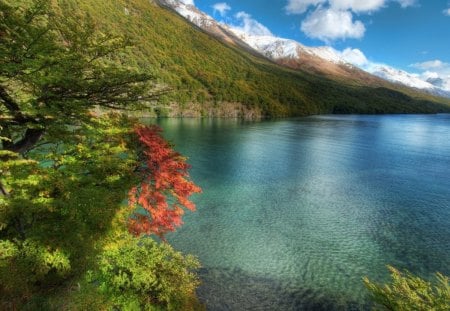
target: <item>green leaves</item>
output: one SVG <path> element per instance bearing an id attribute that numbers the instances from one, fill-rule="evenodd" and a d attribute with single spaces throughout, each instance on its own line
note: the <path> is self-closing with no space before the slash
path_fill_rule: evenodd
<path id="1" fill-rule="evenodd" d="M 372 299 L 377 303 L 380 310 L 406 311 L 417 310 L 422 310 L 445 311 L 449 309 L 450 305 L 450 291 L 449 278 L 437 272 L 436 277 L 435 285 L 408 272 L 402 273 L 393 267 L 388 266 L 392 279 L 390 284 L 382 285 L 378 285 L 371 282 L 368 278 L 364 278 L 364 283 L 371 293 Z"/>
<path id="2" fill-rule="evenodd" d="M 0 109 L 1 140 L 4 149 L 23 153 L 31 149 L 54 128 L 71 125 L 76 126 L 89 121 L 89 112 L 94 109 L 102 108 L 123 109 L 136 109 L 155 100 L 165 90 L 152 82 L 154 77 L 136 67 L 132 68 L 117 59 L 121 51 L 126 49 L 128 42 L 124 37 L 103 34 L 88 15 L 77 10 L 62 14 L 56 11 L 48 1 L 18 1 L 0 0 L 2 11 L 0 15 Z"/>
<path id="3" fill-rule="evenodd" d="M 129 190 L 137 183 L 138 152 L 136 138 L 131 135 L 136 122 L 121 114 L 110 113 L 112 109 L 137 109 L 154 102 L 164 88 L 152 82 L 153 77 L 136 66 L 126 65 L 122 58 L 129 42 L 124 38 L 99 31 L 98 26 L 88 15 L 74 8 L 63 13 L 55 2 L 44 0 L 0 0 L 0 267 L 0 305 L 11 304 L 14 309 L 28 305 L 30 309 L 50 309 L 51 297 L 66 296 L 68 300 L 53 309 L 63 309 L 76 295 L 70 287 L 71 282 L 82 280 L 88 268 L 95 274 L 105 293 L 124 291 L 119 305 L 136 309 L 148 302 L 168 309 L 192 294 L 198 280 L 191 271 L 198 263 L 190 257 L 184 257 L 168 246 L 128 237 L 126 224 L 130 211 L 125 201 Z M 110 247 L 102 253 L 110 235 L 125 233 L 128 245 L 116 245 L 116 253 Z M 116 301 L 112 295 L 108 301 Z M 90 283 L 89 288 L 98 289 Z"/>
<path id="4" fill-rule="evenodd" d="M 100 282 L 100 290 L 113 300 L 116 307 L 122 308 L 131 302 L 139 306 L 139 310 L 149 310 L 153 304 L 168 310 L 179 310 L 186 303 L 186 299 L 194 297 L 194 291 L 198 283 L 198 279 L 194 272 L 199 266 L 198 260 L 191 256 L 184 256 L 180 253 L 173 250 L 171 246 L 166 243 L 159 244 L 149 237 L 136 238 L 128 234 L 124 234 L 108 245 L 99 257 L 99 271 L 91 274 L 91 282 Z"/>
<path id="5" fill-rule="evenodd" d="M 60 281 L 71 275 L 82 273 L 90 261 L 94 259 L 98 248 L 104 241 L 100 238 L 110 231 L 113 219 L 120 210 L 125 208 L 122 203 L 134 181 L 132 173 L 136 164 L 136 155 L 128 149 L 131 124 L 125 117 L 118 115 L 106 115 L 101 118 L 88 117 L 89 123 L 70 130 L 71 135 L 56 135 L 28 154 L 31 159 L 26 159 L 10 152 L 3 152 L 9 157 L 0 163 L 0 183 L 8 195 L 0 195 L 0 238 L 10 250 L 13 245 L 19 251 L 0 272 L 0 282 L 7 282 L 7 274 L 14 264 L 25 258 L 27 263 L 15 266 L 17 279 L 23 284 L 18 287 L 11 285 L 11 288 L 24 288 L 23 293 L 39 289 L 38 282 L 42 283 Z"/>

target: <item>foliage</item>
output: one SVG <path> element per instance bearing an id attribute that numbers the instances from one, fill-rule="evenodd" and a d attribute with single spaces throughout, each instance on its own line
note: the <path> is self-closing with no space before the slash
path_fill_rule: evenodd
<path id="1" fill-rule="evenodd" d="M 182 206 L 192 211 L 195 210 L 195 205 L 188 199 L 192 194 L 201 192 L 201 189 L 188 179 L 189 175 L 187 171 L 190 166 L 185 162 L 185 158 L 173 150 L 165 140 L 160 135 L 161 129 L 155 126 L 138 126 L 135 131 L 143 148 L 141 155 L 143 164 L 140 168 L 139 173 L 140 186 L 132 188 L 129 194 L 129 206 L 141 206 L 145 212 L 137 211 L 130 220 L 130 231 L 136 235 L 154 233 L 161 237 L 168 231 L 173 231 L 182 224 L 181 217 L 184 212 Z"/>
<path id="2" fill-rule="evenodd" d="M 0 276 L 1 284 L 0 288 L 3 298 L 12 297 L 17 298 L 19 302 L 27 299 L 30 294 L 46 287 L 61 284 L 67 277 L 78 275 L 84 271 L 86 265 L 91 263 L 102 242 L 101 238 L 109 231 L 113 217 L 120 209 L 127 190 L 136 181 L 133 177 L 136 160 L 134 153 L 128 150 L 126 142 L 130 129 L 123 117 L 111 116 L 100 119 L 92 118 L 89 123 L 71 130 L 71 135 L 60 133 L 48 138 L 47 143 L 27 155 L 34 160 L 17 157 L 0 162 L 0 169 L 2 173 L 0 180 L 8 195 L 0 197 Z"/>
<path id="3" fill-rule="evenodd" d="M 100 294 L 86 294 L 86 290 L 98 290 L 92 283 L 84 283 L 81 292 L 74 291 L 64 302 L 75 309 L 83 308 L 85 301 L 103 301 L 103 305 L 120 306 L 125 310 L 132 305 L 152 307 L 156 305 L 163 309 L 176 310 L 176 306 L 185 305 L 184 309 L 197 304 L 193 292 L 198 282 L 192 271 L 198 264 L 191 256 L 184 257 L 166 244 L 159 245 L 150 238 L 135 238 L 126 233 L 126 220 L 129 216 L 129 209 L 123 201 L 132 185 L 141 180 L 144 173 L 152 174 L 138 162 L 136 142 L 137 137 L 133 130 L 133 124 L 124 115 L 112 114 L 99 118 L 92 116 L 89 123 L 50 136 L 45 143 L 26 154 L 34 160 L 20 158 L 17 154 L 0 163 L 1 181 L 8 195 L 0 198 L 0 303 L 10 302 L 15 306 L 27 305 L 31 309 L 41 308 L 56 309 L 48 306 L 48 299 L 38 300 L 43 297 L 51 297 L 57 288 L 73 287 L 73 281 L 82 278 L 88 268 L 97 285 L 101 282 Z M 170 174 L 174 164 L 179 165 L 173 176 L 182 179 L 188 166 L 183 162 L 183 158 L 171 149 L 154 128 L 138 127 L 143 131 L 140 138 L 152 145 L 161 146 L 158 150 L 151 149 L 146 156 L 155 157 L 156 162 L 169 170 L 165 173 Z M 187 181 L 176 180 L 174 186 L 177 190 L 197 187 Z M 159 183 L 170 185 L 172 175 L 157 176 Z M 129 271 L 130 280 L 121 278 L 124 274 L 117 271 Z M 160 158 L 152 153 L 159 150 Z M 150 182 L 152 175 L 142 182 Z M 158 233 L 162 234 L 164 228 L 159 228 Z M 188 188 L 177 188 L 185 184 Z M 172 215 L 172 211 L 168 209 L 168 215 Z M 143 200 L 150 199 L 142 195 Z M 145 129 L 153 134 L 148 135 Z M 162 214 L 166 211 L 160 208 Z"/>
<path id="4" fill-rule="evenodd" d="M 99 291 L 111 298 L 113 308 L 127 310 L 154 310 L 158 308 L 166 310 L 189 310 L 188 306 L 195 301 L 194 291 L 198 283 L 198 279 L 193 271 L 199 267 L 198 261 L 190 255 L 184 256 L 175 250 L 167 243 L 158 243 L 148 237 L 135 238 L 131 235 L 125 234 L 117 238 L 115 242 L 109 244 L 99 258 L 99 272 L 91 272 L 89 277 L 92 282 L 99 283 Z"/>
<path id="5" fill-rule="evenodd" d="M 433 284 L 419 277 L 415 276 L 408 272 L 403 273 L 388 265 L 392 280 L 390 284 L 382 285 L 378 285 L 371 282 L 368 278 L 364 278 L 364 283 L 369 290 L 371 294 L 372 299 L 377 303 L 380 310 L 408 311 L 415 310 L 427 310 L 442 311 L 449 310 L 450 306 L 450 287 L 448 277 L 436 272 L 436 283 Z"/>
<path id="6" fill-rule="evenodd" d="M 100 264 L 130 264 L 130 269 L 143 274 L 133 276 L 134 287 L 127 288 L 131 301 L 148 301 L 147 292 L 139 287 L 149 289 L 135 280 L 153 275 L 153 281 L 165 283 L 151 292 L 159 309 L 182 303 L 184 293 L 191 295 L 197 283 L 196 279 L 188 269 L 194 268 L 196 262 L 189 256 L 184 258 L 169 247 L 129 238 L 130 246 L 142 245 L 132 251 L 154 265 L 147 265 L 123 259 L 124 252 L 115 253 L 105 249 L 111 235 L 127 234 L 126 220 L 129 215 L 129 208 L 125 201 L 129 189 L 139 182 L 141 164 L 137 153 L 138 145 L 133 129 L 137 122 L 122 114 L 105 112 L 120 109 L 141 109 L 143 105 L 152 104 L 164 90 L 154 82 L 151 75 L 126 63 L 123 54 L 128 48 L 128 40 L 100 31 L 93 19 L 75 12 L 61 15 L 60 8 L 51 6 L 51 0 L 0 0 L 0 257 L 0 309 L 19 309 L 40 310 L 73 308 L 86 310 L 81 301 L 89 301 L 96 305 L 110 305 L 115 298 L 98 292 L 96 284 L 83 281 L 88 270 L 101 277 L 104 291 L 117 290 L 114 270 L 109 270 Z M 121 225 L 116 224 L 118 216 L 122 218 Z M 85 293 L 91 289 L 92 295 Z"/>
<path id="7" fill-rule="evenodd" d="M 152 80 L 152 76 L 126 66 L 114 56 L 117 50 L 125 50 L 127 43 L 125 39 L 98 31 L 94 22 L 86 16 L 78 15 L 74 13 L 61 16 L 52 9 L 47 0 L 19 1 L 0 0 L 0 110 L 1 142 L 4 149 L 22 153 L 30 149 L 53 127 L 63 127 L 89 121 L 88 111 L 96 107 L 111 108 L 137 108 L 135 103 L 143 103 L 155 99 L 159 92 Z"/>

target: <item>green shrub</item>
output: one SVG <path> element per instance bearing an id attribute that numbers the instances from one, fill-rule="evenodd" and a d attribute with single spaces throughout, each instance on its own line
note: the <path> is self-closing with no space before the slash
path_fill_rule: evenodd
<path id="1" fill-rule="evenodd" d="M 392 280 L 390 284 L 383 285 L 379 285 L 371 282 L 368 278 L 364 278 L 364 283 L 370 292 L 372 300 L 377 303 L 377 309 L 382 310 L 409 311 L 420 310 L 446 311 L 450 310 L 450 293 L 449 278 L 439 273 L 436 273 L 436 283 L 433 284 L 412 274 L 407 271 L 403 273 L 388 265 Z"/>
<path id="2" fill-rule="evenodd" d="M 195 301 L 195 290 L 199 283 L 198 279 L 194 272 L 199 266 L 197 259 L 190 255 L 185 256 L 174 250 L 168 243 L 158 243 L 150 237 L 137 238 L 127 234 L 108 246 L 99 258 L 99 267 L 98 271 L 91 272 L 89 279 L 94 283 L 98 283 L 100 292 L 106 295 L 116 309 L 123 310 L 194 310 Z"/>

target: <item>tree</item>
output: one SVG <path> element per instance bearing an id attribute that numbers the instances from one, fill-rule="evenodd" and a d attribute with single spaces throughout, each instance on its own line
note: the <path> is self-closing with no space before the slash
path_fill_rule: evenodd
<path id="1" fill-rule="evenodd" d="M 435 285 L 408 272 L 403 273 L 388 265 L 392 280 L 390 284 L 383 285 L 379 285 L 371 282 L 368 278 L 364 278 L 364 283 L 370 292 L 372 300 L 377 303 L 377 309 L 382 310 L 402 311 L 421 310 L 445 311 L 450 309 L 450 287 L 448 277 L 436 272 L 436 280 Z"/>
<path id="2" fill-rule="evenodd" d="M 47 0 L 37 0 L 28 5 L 23 1 L 14 1 L 0 0 L 0 119 L 2 148 L 23 154 L 30 150 L 53 128 L 64 128 L 70 125 L 77 125 L 90 120 L 87 112 L 95 108 L 128 109 L 136 109 L 137 104 L 154 100 L 164 91 L 151 82 L 154 78 L 146 73 L 134 71 L 124 65 L 116 55 L 118 51 L 130 44 L 127 40 L 102 33 L 88 17 L 75 13 L 62 17 L 53 10 Z"/>
<path id="3" fill-rule="evenodd" d="M 137 126 L 135 131 L 143 148 L 140 154 L 143 164 L 139 169 L 138 173 L 142 181 L 139 186 L 132 188 L 129 194 L 129 204 L 132 208 L 137 206 L 142 207 L 144 211 L 137 210 L 131 218 L 129 227 L 131 232 L 136 235 L 153 233 L 164 239 L 165 232 L 172 231 L 182 224 L 181 217 L 184 213 L 183 206 L 191 211 L 195 210 L 195 205 L 188 199 L 192 194 L 201 192 L 201 189 L 188 179 L 189 175 L 187 171 L 190 167 L 179 153 L 175 152 L 165 140 L 160 135 L 161 129 L 155 126 Z"/>
<path id="4" fill-rule="evenodd" d="M 87 268 L 95 266 L 97 256 L 112 228 L 112 221 L 118 212 L 127 207 L 122 203 L 128 191 L 137 180 L 133 172 L 137 165 L 137 159 L 131 141 L 130 124 L 125 116 L 113 115 L 100 118 L 92 116 L 89 122 L 71 130 L 70 134 L 49 132 L 50 136 L 46 140 L 49 144 L 42 145 L 27 153 L 27 159 L 16 153 L 9 152 L 8 159 L 0 162 L 1 180 L 8 194 L 0 197 L 0 299 L 17 305 L 21 305 L 40 296 L 47 296 L 51 289 L 62 288 L 64 283 L 83 274 Z"/>

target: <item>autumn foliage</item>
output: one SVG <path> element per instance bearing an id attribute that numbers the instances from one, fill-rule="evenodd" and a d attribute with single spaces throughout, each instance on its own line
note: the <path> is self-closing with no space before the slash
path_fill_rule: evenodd
<path id="1" fill-rule="evenodd" d="M 137 186 L 131 189 L 129 193 L 129 205 L 134 208 L 141 207 L 146 211 L 137 209 L 130 219 L 129 228 L 130 232 L 136 235 L 147 234 L 155 234 L 163 238 L 165 233 L 173 231 L 182 224 L 182 216 L 185 208 L 194 212 L 195 204 L 188 199 L 194 193 L 200 193 L 201 189 L 192 182 L 189 178 L 188 170 L 191 166 L 186 163 L 186 159 L 172 149 L 168 142 L 162 138 L 160 128 L 156 126 L 139 126 L 134 129 L 142 148 L 142 155 L 143 164 L 138 171 L 139 177 L 142 182 Z"/>

